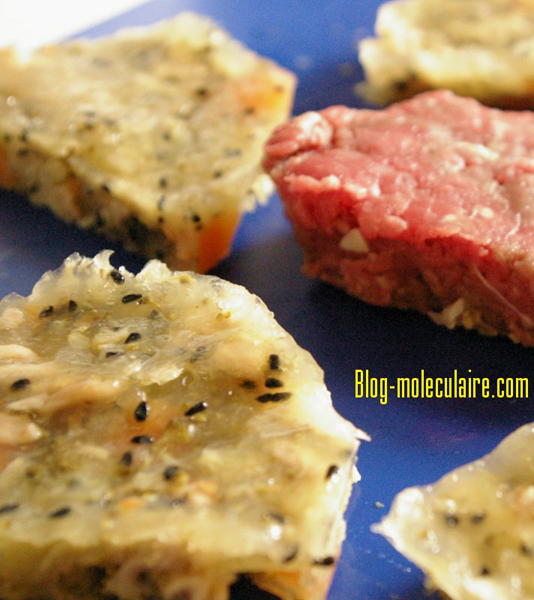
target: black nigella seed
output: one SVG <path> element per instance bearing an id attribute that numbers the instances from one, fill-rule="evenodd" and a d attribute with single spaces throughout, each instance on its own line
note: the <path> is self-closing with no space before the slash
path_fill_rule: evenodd
<path id="1" fill-rule="evenodd" d="M 102 184 L 101 189 L 105 192 L 109 193 L 111 191 L 109 185 L 107 184 Z"/>
<path id="2" fill-rule="evenodd" d="M 326 557 L 321 559 L 315 560 L 313 564 L 317 566 L 323 566 L 327 567 L 331 566 L 335 564 L 335 558 L 331 556 Z"/>
<path id="3" fill-rule="evenodd" d="M 206 402 L 200 402 L 194 405 L 185 412 L 184 415 L 189 417 L 201 412 L 207 409 L 208 407 L 208 403 Z"/>
<path id="4" fill-rule="evenodd" d="M 146 420 L 148 416 L 149 411 L 149 407 L 146 401 L 141 401 L 135 410 L 134 415 L 134 416 L 136 420 L 142 422 Z"/>
<path id="5" fill-rule="evenodd" d="M 41 318 L 50 316 L 54 311 L 54 308 L 51 304 L 50 306 L 42 310 L 39 315 Z"/>
<path id="6" fill-rule="evenodd" d="M 105 358 L 109 358 L 115 356 L 119 354 L 118 352 L 110 351 L 109 351 L 105 353 Z"/>
<path id="7" fill-rule="evenodd" d="M 167 187 L 167 181 L 165 177 L 161 177 L 159 180 L 159 187 L 163 189 Z"/>
<path id="8" fill-rule="evenodd" d="M 142 294 L 128 294 L 122 297 L 122 304 L 126 304 L 140 300 L 142 298 Z"/>
<path id="9" fill-rule="evenodd" d="M 278 370 L 280 367 L 280 360 L 278 355 L 276 354 L 271 354 L 269 357 L 269 368 L 272 370 Z"/>
<path id="10" fill-rule="evenodd" d="M 125 278 L 124 277 L 118 270 L 114 269 L 110 272 L 110 276 L 112 280 L 116 283 L 120 285 L 124 283 L 125 282 Z"/>
<path id="11" fill-rule="evenodd" d="M 486 513 L 482 512 L 480 513 L 474 514 L 470 519 L 473 524 L 479 524 L 484 521 L 486 517 Z"/>
<path id="12" fill-rule="evenodd" d="M 485 576 L 490 575 L 490 570 L 486 567 L 482 567 L 480 574 L 481 576 Z"/>
<path id="13" fill-rule="evenodd" d="M 203 97 L 207 96 L 208 92 L 208 89 L 203 87 L 196 89 L 197 96 Z"/>
<path id="14" fill-rule="evenodd" d="M 331 478 L 332 476 L 336 475 L 339 471 L 339 467 L 336 465 L 331 465 L 328 469 L 326 474 L 326 478 L 327 480 Z"/>
<path id="15" fill-rule="evenodd" d="M 265 381 L 265 386 L 268 388 L 278 388 L 283 387 L 284 383 L 280 380 L 275 378 L 270 377 L 272 378 L 267 378 Z"/>
<path id="16" fill-rule="evenodd" d="M 69 507 L 64 507 L 62 508 L 57 510 L 49 514 L 49 518 L 61 518 L 66 516 L 71 513 L 71 508 Z"/>
<path id="17" fill-rule="evenodd" d="M 525 544 L 523 542 L 520 546 L 520 552 L 525 555 L 528 556 L 532 556 L 533 554 L 533 550 Z"/>
<path id="18" fill-rule="evenodd" d="M 133 461 L 133 456 L 131 452 L 127 451 L 121 456 L 120 463 L 125 466 L 131 466 Z"/>
<path id="19" fill-rule="evenodd" d="M 456 527 L 459 523 L 459 518 L 453 515 L 445 515 L 445 521 L 448 526 L 452 527 Z"/>
<path id="20" fill-rule="evenodd" d="M 137 444 L 150 444 L 154 443 L 155 439 L 154 437 L 145 435 L 140 435 L 133 437 L 131 440 L 132 443 Z"/>
<path id="21" fill-rule="evenodd" d="M 30 380 L 26 378 L 21 378 L 23 379 L 19 379 L 12 383 L 11 388 L 12 391 L 16 391 L 21 390 L 25 388 L 29 385 L 30 385 Z"/>
<path id="22" fill-rule="evenodd" d="M 240 385 L 244 388 L 247 389 L 256 389 L 257 386 L 255 382 L 250 380 L 243 380 Z"/>
<path id="23" fill-rule="evenodd" d="M 179 470 L 179 467 L 173 465 L 165 468 L 163 472 L 163 478 L 168 481 L 172 480 L 175 477 Z"/>
<path id="24" fill-rule="evenodd" d="M 217 179 L 223 176 L 223 171 L 219 170 L 217 170 L 213 172 L 213 178 L 216 179 Z"/>
<path id="25" fill-rule="evenodd" d="M 140 339 L 141 339 L 141 334 L 137 332 L 133 332 L 129 334 L 124 343 L 127 344 L 137 341 Z"/>
<path id="26" fill-rule="evenodd" d="M 68 307 L 69 312 L 74 312 L 78 307 L 78 306 L 77 302 L 73 300 L 69 300 Z"/>
<path id="27" fill-rule="evenodd" d="M 295 546 L 290 549 L 288 553 L 283 560 L 284 563 L 288 563 L 294 560 L 298 554 L 298 546 Z"/>
<path id="28" fill-rule="evenodd" d="M 201 217 L 197 214 L 193 214 L 191 218 L 193 222 L 198 223 L 201 221 Z"/>
<path id="29" fill-rule="evenodd" d="M 261 403 L 274 402 L 278 402 L 286 400 L 291 397 L 291 393 L 287 392 L 279 392 L 275 393 L 266 393 L 255 398 Z"/>
<path id="30" fill-rule="evenodd" d="M 10 513 L 18 509 L 19 508 L 19 504 L 6 504 L 2 506 L 0 506 L 0 515 Z"/>
<path id="31" fill-rule="evenodd" d="M 286 520 L 284 516 L 279 513 L 274 511 L 269 511 L 266 516 L 268 517 L 268 518 L 273 520 L 280 524 L 284 524 Z"/>

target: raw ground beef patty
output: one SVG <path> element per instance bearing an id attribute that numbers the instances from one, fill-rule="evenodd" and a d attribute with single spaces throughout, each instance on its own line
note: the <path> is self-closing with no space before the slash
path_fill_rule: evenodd
<path id="1" fill-rule="evenodd" d="M 305 254 L 304 272 L 341 287 L 361 299 L 377 305 L 414 309 L 429 314 L 436 322 L 452 327 L 459 325 L 489 334 L 501 333 L 526 345 L 534 345 L 534 114 L 527 112 L 505 112 L 484 107 L 472 99 L 460 98 L 447 91 L 427 93 L 380 111 L 331 107 L 319 112 L 309 112 L 276 129 L 266 147 L 265 167 L 275 181 Z"/>

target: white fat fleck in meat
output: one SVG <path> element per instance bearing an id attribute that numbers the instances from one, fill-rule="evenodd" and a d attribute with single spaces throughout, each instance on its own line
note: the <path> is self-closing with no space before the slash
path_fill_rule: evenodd
<path id="1" fill-rule="evenodd" d="M 340 248 L 347 251 L 363 254 L 369 252 L 369 246 L 366 239 L 363 236 L 358 228 L 354 228 L 347 233 L 342 238 L 339 243 Z"/>

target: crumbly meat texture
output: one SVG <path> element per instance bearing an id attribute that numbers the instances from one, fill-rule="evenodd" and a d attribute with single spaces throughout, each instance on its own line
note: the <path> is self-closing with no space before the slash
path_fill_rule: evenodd
<path id="1" fill-rule="evenodd" d="M 424 570 L 433 585 L 442 590 L 453 600 L 534 600 L 534 524 L 532 518 L 534 503 L 534 466 L 532 460 L 534 449 L 534 423 L 524 426 L 509 436 L 490 454 L 482 459 L 455 470 L 433 485 L 405 490 L 398 495 L 388 516 L 375 530 L 388 538 L 396 548 Z"/>
<path id="2" fill-rule="evenodd" d="M 335 412 L 319 366 L 278 324 L 262 302 L 243 288 L 213 277 L 170 271 L 161 263 L 153 260 L 136 276 L 110 265 L 107 251 L 90 260 L 73 254 L 58 271 L 46 273 L 28 298 L 10 294 L 0 304 L 0 597 L 6 600 L 24 600 L 38 596 L 55 600 L 154 599 L 227 600 L 229 587 L 240 574 L 247 573 L 257 585 L 285 600 L 324 600 L 345 533 L 343 513 L 357 474 L 354 463 L 361 433 Z"/>
<path id="3" fill-rule="evenodd" d="M 122 31 L 110 37 L 96 40 L 79 40 L 40 49 L 27 57 L 18 56 L 13 48 L 0 51 L 0 185 L 28 195 L 34 204 L 48 206 L 58 217 L 101 232 L 148 257 L 164 260 L 170 267 L 207 271 L 227 254 L 242 212 L 253 208 L 256 200 L 265 201 L 273 186 L 261 169 L 262 146 L 274 127 L 286 119 L 293 99 L 294 75 L 241 46 L 208 19 L 187 13 L 150 27 Z"/>
<path id="4" fill-rule="evenodd" d="M 375 28 L 377 37 L 364 39 L 359 46 L 359 58 L 365 72 L 366 81 L 357 88 L 368 100 L 382 105 L 410 97 L 424 90 L 447 88 L 461 95 L 472 96 L 489 105 L 520 109 L 534 106 L 534 44 L 532 33 L 534 18 L 534 3 L 530 0 L 395 0 L 383 4 L 379 9 Z"/>
<path id="5" fill-rule="evenodd" d="M 459 325 L 489 334 L 500 333 L 526 345 L 534 345 L 534 114 L 528 112 L 505 112 L 485 107 L 474 101 L 445 91 L 431 92 L 380 111 L 357 110 L 339 106 L 308 113 L 277 129 L 266 147 L 265 166 L 276 183 L 305 254 L 304 272 L 313 277 L 319 277 L 372 304 L 418 310 L 429 315 L 437 322 L 450 327 Z"/>

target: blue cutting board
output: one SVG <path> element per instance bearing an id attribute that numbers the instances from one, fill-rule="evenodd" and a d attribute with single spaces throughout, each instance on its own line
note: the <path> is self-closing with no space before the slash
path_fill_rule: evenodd
<path id="1" fill-rule="evenodd" d="M 348 509 L 348 535 L 328 600 L 423 600 L 423 574 L 369 528 L 385 515 L 395 494 L 407 486 L 433 482 L 447 471 L 489 452 L 503 437 L 522 424 L 534 420 L 534 409 L 529 399 L 423 400 L 396 399 L 391 393 L 385 406 L 376 399 L 355 399 L 354 369 L 368 369 L 373 376 L 390 378 L 417 376 L 423 368 L 428 376 L 450 376 L 454 370 L 490 377 L 528 377 L 532 388 L 532 350 L 516 346 L 506 339 L 481 337 L 471 332 L 444 330 L 420 315 L 369 306 L 330 286 L 306 278 L 300 273 L 301 255 L 276 195 L 267 206 L 244 218 L 231 255 L 213 273 L 246 287 L 263 299 L 279 321 L 321 364 L 337 410 L 372 436 L 372 443 L 362 445 L 358 464 L 362 477 Z M 371 34 L 379 1 L 373 0 L 274 0 L 255 2 L 251 0 L 156 0 L 86 32 L 90 36 L 108 34 L 123 26 L 147 24 L 189 9 L 210 16 L 252 49 L 279 62 L 299 76 L 294 114 L 335 104 L 363 106 L 352 90 L 362 76 L 355 52 L 357 39 Z M 91 256 L 109 246 L 116 251 L 113 261 L 137 272 L 145 261 L 96 235 L 59 222 L 49 212 L 31 207 L 25 199 L 0 190 L 0 296 L 13 291 L 26 295 L 45 270 L 55 268 L 73 251 Z M 266 595 L 242 592 L 241 600 L 258 600 Z"/>

